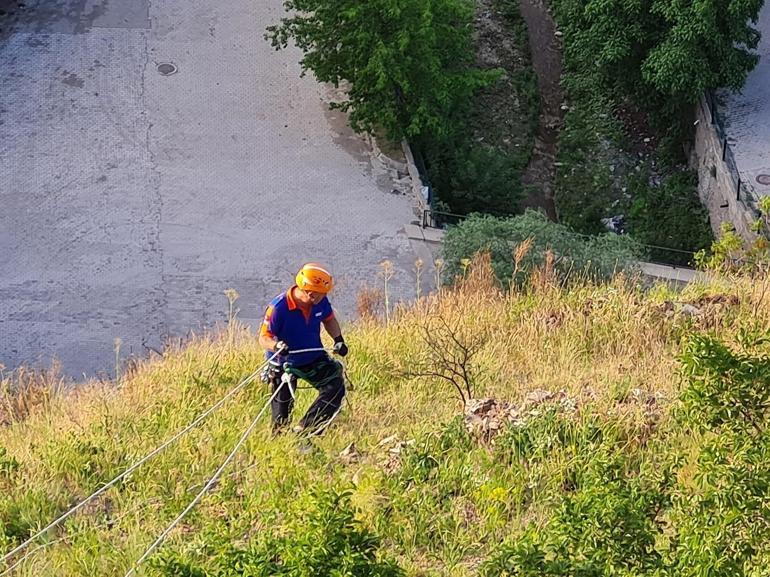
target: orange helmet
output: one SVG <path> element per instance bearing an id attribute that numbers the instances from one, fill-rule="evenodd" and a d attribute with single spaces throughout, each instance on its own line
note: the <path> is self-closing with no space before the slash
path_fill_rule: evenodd
<path id="1" fill-rule="evenodd" d="M 296 275 L 296 283 L 299 288 L 303 290 L 326 294 L 333 288 L 333 280 L 332 276 L 324 267 L 317 263 L 306 263 Z"/>

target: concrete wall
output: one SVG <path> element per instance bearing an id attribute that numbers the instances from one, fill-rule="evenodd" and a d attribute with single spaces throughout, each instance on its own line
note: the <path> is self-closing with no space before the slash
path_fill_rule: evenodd
<path id="1" fill-rule="evenodd" d="M 751 243 L 757 236 L 751 229 L 752 224 L 759 215 L 740 180 L 733 156 L 720 123 L 707 98 L 702 96 L 696 111 L 696 130 L 694 147 L 691 153 L 691 167 L 698 171 L 698 186 L 700 199 L 709 212 L 714 233 L 719 235 L 721 223 L 727 221 L 733 224 L 738 234 Z"/>
<path id="2" fill-rule="evenodd" d="M 424 218 L 425 211 L 430 207 L 427 202 L 423 193 L 423 184 L 409 143 L 404 139 L 402 142 L 402 148 L 405 157 L 407 172 L 410 179 L 412 192 L 416 205 L 416 210 L 424 227 L 425 223 Z"/>

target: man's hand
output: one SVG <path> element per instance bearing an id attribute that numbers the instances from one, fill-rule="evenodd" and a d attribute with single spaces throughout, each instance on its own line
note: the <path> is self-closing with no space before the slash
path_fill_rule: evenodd
<path id="1" fill-rule="evenodd" d="M 274 348 L 274 352 L 278 354 L 279 355 L 284 355 L 288 354 L 289 350 L 288 345 L 283 341 L 279 341 L 281 340 L 275 342 Z"/>
<path id="2" fill-rule="evenodd" d="M 339 336 L 334 339 L 334 344 L 333 349 L 334 353 L 342 357 L 346 356 L 348 353 L 348 348 L 342 336 Z"/>

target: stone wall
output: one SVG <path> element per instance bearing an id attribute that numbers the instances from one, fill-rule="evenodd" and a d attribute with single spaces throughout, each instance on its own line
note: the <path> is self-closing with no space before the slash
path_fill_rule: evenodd
<path id="1" fill-rule="evenodd" d="M 728 221 L 733 224 L 738 234 L 749 242 L 753 241 L 757 236 L 751 229 L 753 223 L 759 216 L 752 198 L 748 198 L 748 193 L 742 185 L 738 171 L 723 128 L 712 100 L 704 95 L 697 106 L 695 140 L 690 159 L 691 167 L 698 172 L 698 188 L 701 201 L 708 210 L 715 235 L 719 235 L 721 223 Z"/>
<path id="2" fill-rule="evenodd" d="M 428 197 L 426 199 L 425 189 L 409 143 L 405 138 L 402 142 L 402 148 L 406 161 L 406 167 L 411 183 L 411 188 L 416 204 L 416 209 L 419 214 L 421 226 L 425 227 L 430 225 L 426 221 L 430 206 Z"/>

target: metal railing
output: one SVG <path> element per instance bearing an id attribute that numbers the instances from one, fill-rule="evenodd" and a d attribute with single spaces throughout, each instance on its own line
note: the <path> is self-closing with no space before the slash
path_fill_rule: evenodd
<path id="1" fill-rule="evenodd" d="M 688 250 L 638 242 L 637 245 L 645 249 L 645 261 L 655 264 L 664 264 L 670 266 L 689 268 L 693 263 L 696 252 Z M 439 211 L 428 208 L 423 210 L 421 226 L 425 228 L 445 228 L 449 225 L 455 225 L 465 219 L 468 215 Z M 595 235 L 573 232 L 577 236 L 588 239 L 595 238 Z M 667 254 L 672 256 L 665 258 L 661 254 Z"/>

